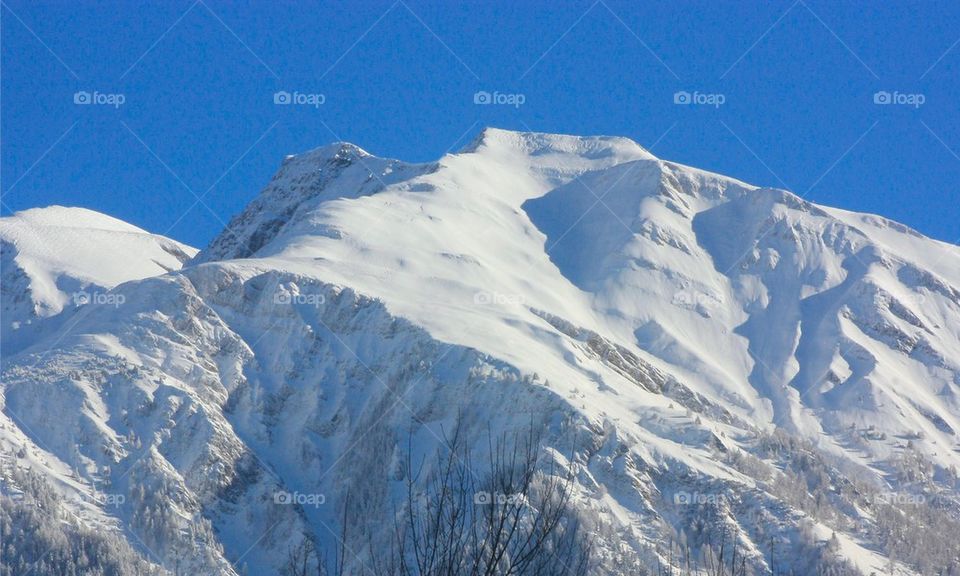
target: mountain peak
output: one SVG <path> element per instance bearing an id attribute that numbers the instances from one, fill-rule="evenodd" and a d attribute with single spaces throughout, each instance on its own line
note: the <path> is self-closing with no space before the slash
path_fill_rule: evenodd
<path id="1" fill-rule="evenodd" d="M 155 276 L 178 269 L 196 253 L 195 249 L 160 235 L 153 234 L 116 218 L 85 208 L 57 206 L 20 211 L 0 219 L 0 264 L 4 289 L 0 303 L 3 319 L 0 325 L 0 337 L 8 354 L 12 349 L 6 342 L 15 332 L 40 319 L 58 313 L 71 304 L 72 296 L 79 293 L 104 292 L 124 282 Z"/>
<path id="2" fill-rule="evenodd" d="M 438 169 L 439 163 L 414 164 L 372 155 L 352 143 L 334 142 L 303 153 L 286 157 L 277 173 L 266 187 L 192 263 L 197 264 L 214 260 L 244 258 L 268 253 L 263 249 L 278 237 L 295 229 L 302 232 L 296 223 L 308 218 L 309 213 L 323 203 L 337 199 L 351 199 L 375 194 L 394 184 L 404 183 L 414 189 L 430 185 L 411 181 Z M 489 164 L 509 166 L 506 171 L 517 169 L 544 177 L 551 188 L 586 172 L 637 160 L 657 160 L 648 151 L 628 138 L 604 136 L 580 136 L 531 132 L 520 132 L 487 127 L 457 156 L 477 154 L 476 160 L 488 165 L 480 170 L 490 171 Z M 514 186 L 524 199 L 546 191 Z M 498 194 L 509 188 L 498 185 L 484 189 Z M 318 232 L 309 226 L 311 235 Z M 466 168 L 463 164 L 452 172 Z"/>
<path id="3" fill-rule="evenodd" d="M 534 156 L 553 153 L 575 155 L 592 159 L 596 159 L 614 155 L 628 155 L 641 157 L 647 159 L 656 159 L 653 155 L 637 143 L 629 138 L 616 136 L 583 136 L 527 131 L 515 131 L 492 127 L 485 127 L 472 142 L 462 149 L 461 153 L 477 152 L 485 148 L 490 150 L 507 151 Z"/>
<path id="4" fill-rule="evenodd" d="M 501 453 L 490 434 L 536 430 L 544 482 L 569 485 L 572 523 L 591 527 L 597 538 L 598 576 L 644 573 L 640 565 L 713 554 L 710 541 L 745 551 L 741 570 L 766 575 L 774 565 L 762 551 L 776 541 L 778 572 L 854 574 L 838 563 L 855 562 L 860 573 L 888 572 L 881 550 L 897 551 L 895 573 L 906 576 L 956 568 L 957 470 L 960 460 L 960 253 L 877 217 L 822 208 L 786 191 L 764 188 L 655 158 L 630 139 L 515 132 L 488 128 L 464 151 L 425 165 L 378 158 L 342 141 L 287 158 L 269 184 L 192 264 L 173 274 L 148 279 L 180 264 L 164 243 L 121 230 L 108 218 L 58 207 L 0 219 L 1 310 L 9 338 L 0 380 L 0 526 L 13 510 L 60 502 L 91 527 L 111 523 L 155 550 L 156 561 L 182 572 L 238 576 L 228 559 L 243 558 L 249 573 L 282 573 L 300 542 L 315 541 L 334 551 L 327 531 L 344 534 L 346 548 L 389 551 L 399 513 L 438 509 L 429 479 L 448 469 L 428 455 L 450 447 L 448 429 L 479 462 Z M 65 496 L 51 499 L 5 471 L 30 467 Z M 361 572 L 367 558 L 349 556 L 343 572 Z M 126 281 L 150 257 L 143 280 Z M 4 495 L 23 492 L 20 505 Z"/>
<path id="5" fill-rule="evenodd" d="M 196 264 L 217 260 L 252 257 L 320 204 L 337 199 L 352 199 L 377 193 L 390 184 L 432 170 L 433 165 L 411 164 L 392 159 L 373 156 L 352 143 L 336 142 L 300 154 L 286 157 L 279 170 L 259 195 L 239 214 L 232 219 L 226 228 L 191 263 Z"/>
<path id="6" fill-rule="evenodd" d="M 339 141 L 320 146 L 302 153 L 287 156 L 284 160 L 284 164 L 292 162 L 300 163 L 303 162 L 321 162 L 330 159 L 354 160 L 353 159 L 369 157 L 372 155 L 360 147 L 352 143 L 344 141 Z"/>
<path id="7" fill-rule="evenodd" d="M 46 207 L 29 209 L 16 212 L 6 220 L 8 225 L 17 225 L 21 224 L 39 227 L 85 228 L 86 229 L 143 234 L 148 234 L 145 230 L 121 220 L 96 211 L 80 207 L 68 207 L 57 205 L 53 205 Z"/>

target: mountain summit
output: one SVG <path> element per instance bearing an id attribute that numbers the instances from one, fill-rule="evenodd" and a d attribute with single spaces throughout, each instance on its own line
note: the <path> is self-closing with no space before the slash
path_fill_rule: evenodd
<path id="1" fill-rule="evenodd" d="M 480 461 L 491 456 L 489 435 L 542 431 L 542 476 L 568 478 L 575 520 L 595 535 L 591 574 L 629 574 L 714 560 L 726 545 L 752 573 L 926 574 L 958 569 L 960 430 L 960 250 L 883 218 L 819 206 L 786 191 L 761 187 L 660 159 L 629 139 L 512 132 L 487 128 L 464 150 L 421 165 L 379 158 L 343 142 L 287 158 L 262 192 L 204 249 L 180 268 L 192 249 L 121 226 L 93 226 L 82 257 L 23 238 L 45 237 L 50 223 L 18 215 L 0 222 L 0 237 L 21 272 L 3 274 L 4 310 L 35 299 L 49 272 L 31 274 L 31 262 L 70 261 L 43 266 L 105 289 L 103 301 L 71 303 L 60 294 L 32 332 L 10 336 L 13 353 L 3 358 L 0 452 L 5 471 L 0 500 L 18 503 L 57 494 L 59 514 L 77 519 L 71 528 L 35 523 L 74 539 L 99 529 L 118 566 L 207 574 L 278 573 L 305 538 L 327 553 L 347 549 L 348 573 L 364 573 L 375 550 L 389 548 L 410 487 L 439 470 L 433 456 L 457 429 Z M 126 262 L 130 238 L 149 243 L 127 275 L 98 279 L 110 263 Z"/>
<path id="2" fill-rule="evenodd" d="M 56 315 L 79 300 L 96 298 L 123 282 L 154 276 L 178 269 L 197 253 L 195 249 L 165 237 L 152 234 L 118 219 L 87 209 L 53 206 L 45 208 L 26 210 L 0 220 L 0 258 L 2 262 L 2 295 L 0 299 L 3 315 L 1 345 L 5 355 L 14 351 L 9 347 L 31 340 L 25 334 L 31 332 L 39 319 Z"/>

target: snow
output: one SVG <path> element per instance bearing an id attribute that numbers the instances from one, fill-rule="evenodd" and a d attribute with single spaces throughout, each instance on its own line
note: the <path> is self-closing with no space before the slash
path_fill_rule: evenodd
<path id="1" fill-rule="evenodd" d="M 0 245 L 2 249 L 4 285 L 17 288 L 5 292 L 2 301 L 4 319 L 2 325 L 4 343 L 12 343 L 13 330 L 23 329 L 38 318 L 53 316 L 74 305 L 75 295 L 94 297 L 124 282 L 145 278 L 179 269 L 184 262 L 196 254 L 197 250 L 167 238 L 152 234 L 115 218 L 88 209 L 57 206 L 22 211 L 0 219 Z"/>
<path id="2" fill-rule="evenodd" d="M 224 549 L 196 569 L 219 570 L 244 551 L 252 568 L 274 571 L 298 532 L 339 525 L 333 506 L 294 512 L 270 505 L 271 491 L 322 492 L 333 503 L 351 486 L 369 496 L 360 515 L 370 526 L 389 525 L 389 495 L 397 490 L 395 467 L 413 414 L 419 424 L 417 450 L 426 455 L 439 440 L 435 430 L 465 412 L 469 429 L 516 430 L 536 418 L 560 455 L 573 448 L 566 431 L 582 437 L 576 495 L 583 506 L 613 521 L 624 545 L 640 553 L 660 538 L 653 519 L 680 529 L 685 514 L 661 501 L 678 490 L 707 489 L 750 494 L 728 517 L 746 528 L 752 506 L 779 518 L 764 529 L 791 531 L 799 514 L 764 480 L 735 469 L 722 453 L 751 449 L 763 430 L 785 430 L 878 485 L 898 486 L 890 462 L 912 449 L 943 471 L 959 464 L 960 402 L 960 250 L 878 217 L 816 206 L 790 194 L 658 159 L 628 139 L 511 132 L 487 128 L 463 150 L 423 165 L 378 158 L 343 142 L 286 158 L 267 188 L 207 247 L 181 269 L 192 249 L 91 211 L 55 207 L 24 212 L 0 221 L 0 236 L 19 275 L 4 273 L 4 316 L 26 297 L 37 312 L 14 318 L 51 327 L 28 340 L 11 331 L 15 355 L 4 359 L 4 406 L 38 435 L 10 420 L 6 446 L 30 445 L 48 455 L 53 478 L 74 466 L 87 483 L 131 481 L 120 473 L 132 469 L 189 496 L 175 500 L 178 515 L 211 522 Z M 841 555 L 865 569 L 879 566 L 878 542 L 840 532 Z M 118 304 L 63 309 L 72 290 L 101 288 L 122 297 Z M 164 559 L 206 536 L 165 543 Z M 281 527 L 269 539 L 257 539 L 273 521 Z M 107 463 L 119 470 L 103 478 L 97 469 Z M 54 425 L 48 415 L 52 406 L 65 417 Z M 133 510 L 116 514 L 129 527 Z M 70 319 L 70 331 L 54 330 Z"/>

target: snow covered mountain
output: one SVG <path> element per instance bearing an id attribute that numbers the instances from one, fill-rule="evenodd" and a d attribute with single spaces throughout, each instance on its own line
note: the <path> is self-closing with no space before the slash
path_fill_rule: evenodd
<path id="1" fill-rule="evenodd" d="M 0 220 L 0 258 L 2 262 L 2 285 L 4 289 L 0 301 L 3 317 L 0 338 L 5 354 L 12 352 L 6 345 L 18 346 L 31 340 L 24 336 L 39 319 L 57 315 L 66 307 L 72 307 L 100 297 L 116 285 L 132 280 L 137 280 L 180 269 L 184 263 L 196 254 L 196 250 L 167 238 L 153 234 L 114 218 L 87 209 L 52 206 L 47 208 L 26 210 Z"/>
<path id="2" fill-rule="evenodd" d="M 484 130 L 465 150 L 424 165 L 377 158 L 350 144 L 336 144 L 288 158 L 261 194 L 185 267 L 178 266 L 191 249 L 98 215 L 68 219 L 58 207 L 2 219 L 4 346 L 0 433 L 2 527 L 42 526 L 46 540 L 93 538 L 82 530 L 97 529 L 102 565 L 142 572 L 265 574 L 280 572 L 304 538 L 328 552 L 342 550 L 350 574 L 368 573 L 371 556 L 389 545 L 418 460 L 435 467 L 434 453 L 457 426 L 481 460 L 490 455 L 487 432 L 514 433 L 532 427 L 543 433 L 543 473 L 570 478 L 572 510 L 594 538 L 593 574 L 639 574 L 668 565 L 685 570 L 715 562 L 721 546 L 733 547 L 746 573 L 956 573 L 960 568 L 960 482 L 960 250 L 882 218 L 817 206 L 798 197 L 659 159 L 628 139 Z M 62 522 L 54 529 L 26 512 L 42 500 Z M 74 290 L 98 291 L 84 306 L 64 306 Z M 28 335 L 11 329 L 28 321 L 37 327 Z"/>

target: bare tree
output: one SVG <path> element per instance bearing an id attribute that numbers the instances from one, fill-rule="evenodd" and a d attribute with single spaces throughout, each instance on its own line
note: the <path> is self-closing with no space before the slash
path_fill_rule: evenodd
<path id="1" fill-rule="evenodd" d="M 315 566 L 317 571 L 322 576 L 320 559 L 317 552 L 316 547 L 311 539 L 305 536 L 298 545 L 290 549 L 286 562 L 282 569 L 281 573 L 285 576 L 311 576 L 314 572 Z"/>
<path id="2" fill-rule="evenodd" d="M 305 534 L 298 545 L 293 547 L 289 550 L 287 559 L 280 572 L 284 576 L 344 576 L 346 555 L 348 551 L 346 543 L 347 533 L 347 518 L 350 502 L 350 496 L 349 491 L 343 501 L 343 516 L 341 520 L 341 535 L 337 538 L 338 544 L 332 560 L 329 555 L 319 550 L 317 545 L 309 535 Z"/>
<path id="3" fill-rule="evenodd" d="M 482 470 L 473 464 L 470 451 L 459 424 L 436 455 L 436 466 L 426 471 L 423 462 L 414 468 L 412 453 L 412 440 L 408 442 L 406 506 L 397 515 L 388 558 L 377 558 L 377 573 L 386 576 L 582 576 L 589 570 L 592 542 L 580 529 L 580 524 L 570 505 L 573 470 L 559 473 L 554 462 L 542 469 L 540 439 L 531 426 L 528 434 L 496 437 L 488 432 L 488 463 Z"/>

